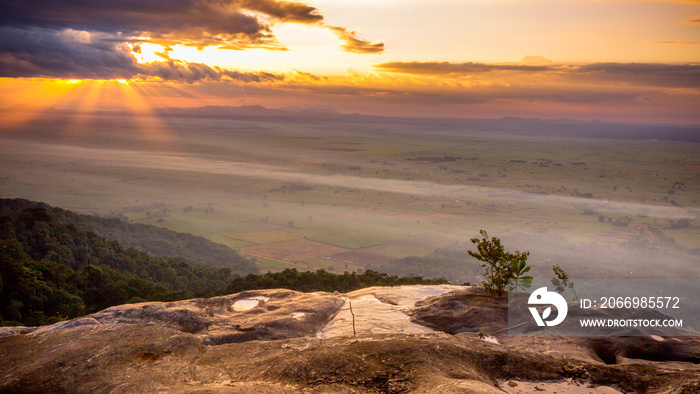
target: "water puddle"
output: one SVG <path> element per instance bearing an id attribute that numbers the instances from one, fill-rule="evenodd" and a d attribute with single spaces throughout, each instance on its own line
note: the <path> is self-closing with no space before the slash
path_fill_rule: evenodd
<path id="1" fill-rule="evenodd" d="M 257 296 L 259 297 L 252 297 L 248 299 L 240 300 L 236 301 L 233 305 L 233 309 L 238 312 L 247 311 L 256 307 L 262 301 L 263 303 L 268 301 L 270 297 Z"/>

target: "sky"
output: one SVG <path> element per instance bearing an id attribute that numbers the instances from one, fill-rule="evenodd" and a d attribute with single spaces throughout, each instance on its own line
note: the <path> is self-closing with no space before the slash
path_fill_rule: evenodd
<path id="1" fill-rule="evenodd" d="M 299 1 L 253 0 L 0 0 L 0 109 L 10 112 L 33 105 L 89 111 L 121 107 L 146 112 L 158 107 L 180 107 L 260 105 L 275 108 L 300 107 L 331 107 L 341 112 L 396 116 L 501 118 L 506 116 L 700 125 L 700 0 L 317 0 Z"/>

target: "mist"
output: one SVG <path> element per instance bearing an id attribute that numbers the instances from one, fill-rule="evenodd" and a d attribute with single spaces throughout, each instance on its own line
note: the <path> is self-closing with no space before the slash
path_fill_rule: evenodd
<path id="1" fill-rule="evenodd" d="M 689 142 L 630 140 L 601 139 L 573 133 L 546 136 L 453 127 L 437 130 L 419 123 L 408 126 L 387 122 L 339 124 L 326 120 L 288 122 L 167 117 L 140 119 L 106 116 L 99 118 L 42 119 L 5 129 L 0 136 L 0 196 L 10 198 L 26 198 L 81 212 L 120 217 L 137 222 L 154 224 L 206 237 L 267 261 L 271 270 L 291 266 L 310 269 L 327 268 L 339 271 L 380 267 L 403 257 L 428 255 L 433 249 L 467 241 L 482 229 L 502 238 L 508 250 L 530 250 L 530 261 L 538 275 L 551 276 L 551 266 L 556 263 L 579 277 L 610 277 L 697 276 L 700 204 L 698 144 Z M 472 277 L 476 260 L 465 258 L 465 279 Z"/>

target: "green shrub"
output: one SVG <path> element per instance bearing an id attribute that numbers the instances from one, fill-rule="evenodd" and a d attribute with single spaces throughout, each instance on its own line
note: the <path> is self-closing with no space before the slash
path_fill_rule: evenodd
<path id="1" fill-rule="evenodd" d="M 485 230 L 480 231 L 482 239 L 472 237 L 471 242 L 475 244 L 478 252 L 468 251 L 469 255 L 481 261 L 482 275 L 485 280 L 480 283 L 490 295 L 499 296 L 506 294 L 510 280 L 514 278 L 516 284 L 513 290 L 515 290 L 519 287 L 528 287 L 533 278 L 529 276 L 524 276 L 530 269 L 526 262 L 530 252 L 506 252 L 499 238 L 494 237 L 490 238 Z"/>

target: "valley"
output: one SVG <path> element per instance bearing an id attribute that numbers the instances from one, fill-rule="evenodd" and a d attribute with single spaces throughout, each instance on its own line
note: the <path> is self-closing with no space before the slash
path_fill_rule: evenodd
<path id="1" fill-rule="evenodd" d="M 298 115 L 290 119 L 271 112 L 270 117 L 230 115 L 220 108 L 217 116 L 175 116 L 139 116 L 109 113 L 87 115 L 53 111 L 20 125 L 4 126 L 0 134 L 0 198 L 28 198 L 82 213 L 92 213 L 199 235 L 255 258 L 261 271 L 278 271 L 291 267 L 303 270 L 324 269 L 337 272 L 377 269 L 398 258 L 426 255 L 436 248 L 467 241 L 483 228 L 507 241 L 508 248 L 531 251 L 531 265 L 543 273 L 560 254 L 570 255 L 571 261 L 556 261 L 577 274 L 595 275 L 595 271 L 636 276 L 647 274 L 650 264 L 663 265 L 669 275 L 700 275 L 700 220 L 700 144 L 688 130 L 651 132 L 649 126 L 640 126 L 639 135 L 652 138 L 631 138 L 633 125 L 575 123 L 505 119 L 500 121 L 438 120 L 434 121 L 372 117 Z M 571 250 L 584 256 L 587 250 L 600 252 L 595 269 L 579 270 Z M 625 260 L 625 273 L 608 266 L 608 254 Z M 474 281 L 472 274 L 466 272 L 463 281 Z"/>

